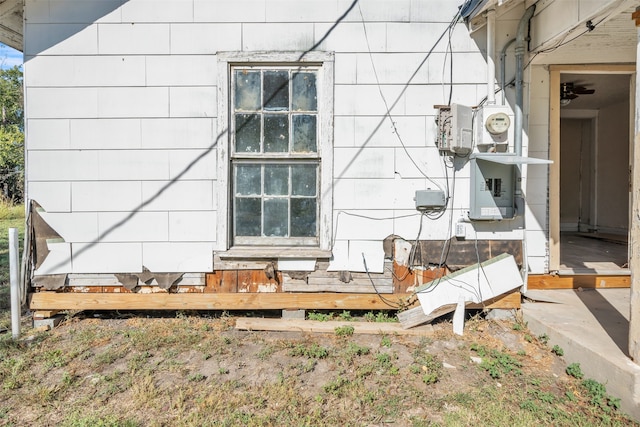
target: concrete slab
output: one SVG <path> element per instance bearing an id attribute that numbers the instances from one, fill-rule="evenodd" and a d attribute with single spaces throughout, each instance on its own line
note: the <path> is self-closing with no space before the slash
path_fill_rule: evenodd
<path id="1" fill-rule="evenodd" d="M 552 290 L 530 291 L 524 296 L 534 301 L 522 303 L 523 316 L 531 331 L 538 336 L 544 334 L 549 336 L 551 345 L 559 345 L 564 351 L 564 357 L 568 364 L 578 362 L 586 378 L 591 378 L 605 385 L 608 394 L 621 399 L 622 410 L 637 420 L 640 420 L 640 367 L 628 357 L 628 340 L 630 305 L 630 289 L 591 289 L 589 290 Z"/>

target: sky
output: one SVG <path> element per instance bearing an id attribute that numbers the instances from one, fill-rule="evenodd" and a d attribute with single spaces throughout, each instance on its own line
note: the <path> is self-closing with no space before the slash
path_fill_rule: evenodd
<path id="1" fill-rule="evenodd" d="M 22 52 L 16 50 L 10 47 L 0 43 L 0 69 L 7 69 L 12 67 L 16 65 L 21 66 L 23 63 L 23 56 Z"/>

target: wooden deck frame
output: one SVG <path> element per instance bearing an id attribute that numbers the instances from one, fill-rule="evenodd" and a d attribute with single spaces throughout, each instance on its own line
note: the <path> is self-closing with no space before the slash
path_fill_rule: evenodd
<path id="1" fill-rule="evenodd" d="M 527 289 L 532 290 L 572 289 L 584 288 L 587 289 L 622 288 L 630 288 L 632 278 L 628 275 L 568 275 L 564 276 L 554 275 L 528 275 Z"/>
<path id="2" fill-rule="evenodd" d="M 320 293 L 160 293 L 147 294 L 131 293 L 82 293 L 60 292 L 37 292 L 30 295 L 29 306 L 31 310 L 159 310 L 269 310 L 292 309 L 385 310 L 396 310 L 400 307 L 391 307 L 376 294 Z M 514 309 L 520 307 L 520 292 L 514 292 L 496 298 L 483 304 L 468 305 L 467 308 L 477 309 L 482 308 L 495 308 Z M 411 294 L 388 294 L 383 297 L 392 304 L 402 302 L 406 304 L 403 308 L 410 308 L 418 304 L 416 298 L 411 298 Z"/>

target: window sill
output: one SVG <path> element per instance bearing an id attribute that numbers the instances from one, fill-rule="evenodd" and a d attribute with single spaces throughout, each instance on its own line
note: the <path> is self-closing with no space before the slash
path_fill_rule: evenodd
<path id="1" fill-rule="evenodd" d="M 289 247 L 285 248 L 279 247 L 233 247 L 226 251 L 222 252 L 216 252 L 216 255 L 221 259 L 267 259 L 290 258 L 331 258 L 332 254 L 331 250 L 323 250 L 318 248 L 300 247 Z"/>

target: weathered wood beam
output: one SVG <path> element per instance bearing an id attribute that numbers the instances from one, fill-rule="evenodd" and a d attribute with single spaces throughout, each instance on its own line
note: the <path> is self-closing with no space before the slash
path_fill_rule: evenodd
<path id="1" fill-rule="evenodd" d="M 535 290 L 553 289 L 602 288 L 629 288 L 631 283 L 631 277 L 627 275 L 582 275 L 568 276 L 546 275 L 528 275 L 528 289 Z"/>
<path id="2" fill-rule="evenodd" d="M 40 311 L 35 311 L 33 314 L 33 319 L 43 319 L 50 318 L 54 316 L 60 312 L 60 310 L 38 310 Z"/>
<path id="3" fill-rule="evenodd" d="M 335 293 L 182 293 L 95 293 L 49 292 L 44 291 L 30 294 L 30 310 L 151 310 L 207 310 L 312 309 L 387 310 L 398 309 L 401 304 L 405 304 L 404 308 L 417 307 L 417 300 L 410 294 L 384 294 L 384 300 L 375 294 Z M 471 304 L 466 307 L 471 309 L 494 308 L 515 309 L 520 307 L 520 292 L 514 292 L 497 297 L 482 304 Z"/>
<path id="4" fill-rule="evenodd" d="M 399 335 L 428 335 L 433 333 L 433 327 L 429 325 L 408 329 L 403 329 L 399 323 L 361 322 L 337 321 L 321 321 L 290 319 L 258 318 L 238 318 L 235 325 L 236 329 L 247 330 L 274 331 L 295 331 L 321 333 L 335 333 L 336 328 L 347 326 L 351 326 L 354 328 L 353 333 L 358 334 L 376 334 Z"/>
<path id="5" fill-rule="evenodd" d="M 481 303 L 474 303 L 466 304 L 466 309 L 519 309 L 521 306 L 521 293 L 516 291 L 510 293 L 506 293 L 485 301 Z"/>
<path id="6" fill-rule="evenodd" d="M 185 310 L 234 310 L 287 309 L 336 309 L 365 310 L 396 309 L 399 307 L 392 307 L 375 294 L 331 293 L 188 293 L 184 294 L 166 293 L 141 294 L 135 293 L 82 293 L 60 292 L 37 292 L 30 296 L 30 310 Z M 411 298 L 410 294 L 385 295 L 384 299 L 393 305 L 406 302 Z"/>

